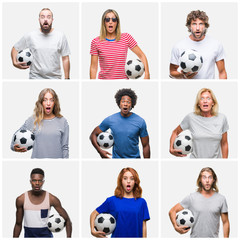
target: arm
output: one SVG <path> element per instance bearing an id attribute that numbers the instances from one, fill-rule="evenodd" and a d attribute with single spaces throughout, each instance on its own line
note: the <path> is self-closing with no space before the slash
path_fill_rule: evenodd
<path id="1" fill-rule="evenodd" d="M 186 155 L 178 153 L 182 151 L 178 149 L 174 149 L 174 142 L 177 136 L 183 131 L 180 125 L 175 129 L 174 129 L 170 138 L 170 147 L 169 151 L 172 155 L 180 157 L 185 157 Z"/>
<path id="2" fill-rule="evenodd" d="M 63 56 L 62 59 L 63 67 L 64 71 L 65 79 L 70 79 L 70 61 L 69 56 Z"/>
<path id="3" fill-rule="evenodd" d="M 227 79 L 227 74 L 226 72 L 224 59 L 221 60 L 216 62 L 217 67 L 218 69 L 219 75 L 219 79 Z"/>
<path id="4" fill-rule="evenodd" d="M 64 131 L 62 135 L 62 154 L 63 158 L 69 158 L 69 126 L 67 122 L 68 121 L 65 121 L 64 126 Z"/>
<path id="5" fill-rule="evenodd" d="M 139 46 L 136 46 L 131 49 L 133 53 L 134 52 L 137 55 L 144 65 L 145 73 L 144 79 L 150 79 L 150 76 L 148 63 L 147 59 L 145 55 L 142 51 Z"/>
<path id="6" fill-rule="evenodd" d="M 147 238 L 147 226 L 146 221 L 143 221 L 143 238 Z"/>
<path id="7" fill-rule="evenodd" d="M 182 79 L 192 79 L 197 73 L 198 72 L 192 73 L 184 73 L 183 71 L 179 72 L 176 70 L 180 67 L 177 65 L 175 65 L 170 63 L 170 76 L 171 78 Z"/>
<path id="8" fill-rule="evenodd" d="M 94 225 L 95 218 L 100 214 L 95 210 L 91 213 L 90 218 L 90 222 L 91 234 L 96 237 L 99 238 L 105 238 L 106 236 L 105 232 L 100 231 L 96 231 L 94 227 L 95 223 Z"/>
<path id="9" fill-rule="evenodd" d="M 223 224 L 223 230 L 224 238 L 229 238 L 230 229 L 230 225 L 228 217 L 228 213 L 221 213 L 221 217 Z"/>
<path id="10" fill-rule="evenodd" d="M 97 72 L 98 68 L 98 55 L 91 55 L 91 59 L 90 70 L 90 79 L 96 79 Z"/>
<path id="11" fill-rule="evenodd" d="M 26 69 L 30 67 L 26 65 L 26 66 L 23 65 L 27 63 L 25 62 L 18 62 L 17 60 L 17 56 L 18 52 L 13 46 L 11 53 L 12 62 L 15 67 L 21 69 Z"/>
<path id="12" fill-rule="evenodd" d="M 101 157 L 102 158 L 109 158 L 108 154 L 109 155 L 112 155 L 109 152 L 102 149 L 100 147 L 97 142 L 97 136 L 102 132 L 100 128 L 99 127 L 98 125 L 92 132 L 90 136 L 90 141 L 91 139 L 92 144 L 97 151 Z"/>
<path id="13" fill-rule="evenodd" d="M 23 194 L 17 198 L 16 201 L 16 210 L 17 208 L 16 215 L 16 220 L 13 232 L 13 237 L 16 238 L 14 237 L 19 237 L 22 229 L 22 224 L 24 213 L 23 207 L 24 199 L 24 194 Z"/>
<path id="14" fill-rule="evenodd" d="M 179 203 L 174 206 L 174 207 L 170 209 L 169 214 L 170 219 L 174 228 L 178 233 L 183 234 L 187 233 L 190 229 L 189 227 L 187 230 L 185 226 L 178 226 L 176 222 L 176 213 L 184 209 L 181 205 L 180 203 Z"/>
<path id="15" fill-rule="evenodd" d="M 146 158 L 150 158 L 150 149 L 149 140 L 149 136 L 145 136 L 147 137 L 141 137 L 141 141 L 143 148 L 143 157 Z"/>
<path id="16" fill-rule="evenodd" d="M 65 219 L 66 227 L 66 232 L 67 238 L 70 238 L 72 233 L 72 224 L 70 219 L 67 213 L 64 208 L 63 208 L 59 199 L 51 194 L 50 195 L 50 205 L 54 207 L 59 214 L 60 215 Z"/>
<path id="17" fill-rule="evenodd" d="M 222 158 L 228 158 L 228 145 L 227 132 L 223 133 L 225 134 L 222 134 L 221 144 Z"/>

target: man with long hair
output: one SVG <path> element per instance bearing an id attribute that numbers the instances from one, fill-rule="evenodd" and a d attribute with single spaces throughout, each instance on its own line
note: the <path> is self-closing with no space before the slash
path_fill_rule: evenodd
<path id="1" fill-rule="evenodd" d="M 204 167 L 200 172 L 197 181 L 197 191 L 184 198 L 181 202 L 176 204 L 169 212 L 170 219 L 172 223 L 174 228 L 178 233 L 182 234 L 186 233 L 191 229 L 184 226 L 178 226 L 176 222 L 176 213 L 184 209 L 188 209 L 192 212 L 194 216 L 195 222 L 192 228 L 190 236 L 194 238 L 217 238 L 219 233 L 219 228 L 220 216 L 223 223 L 223 234 L 225 238 L 229 238 L 230 226 L 228 216 L 228 208 L 226 200 L 224 196 L 218 193 L 219 191 L 217 184 L 217 176 L 213 169 L 209 167 Z"/>
<path id="2" fill-rule="evenodd" d="M 209 18 L 204 11 L 196 10 L 197 11 L 192 11 L 188 14 L 186 22 L 186 26 L 191 34 L 186 38 L 179 42 L 173 47 L 171 55 L 170 68 L 170 77 L 174 78 L 183 79 L 190 79 L 194 78 L 203 79 L 215 79 L 215 63 L 218 70 L 220 80 L 221 79 L 227 79 L 224 58 L 225 60 L 224 51 L 222 44 L 216 40 L 206 35 L 207 30 L 209 26 Z M 179 66 L 179 59 L 183 52 L 188 49 L 192 49 L 199 52 L 203 59 L 203 64 L 201 69 L 197 72 L 193 73 L 189 72 L 187 73 L 183 72 Z"/>
<path id="3" fill-rule="evenodd" d="M 21 69 L 26 69 L 30 67 L 29 78 L 32 79 L 61 79 L 62 76 L 61 71 L 60 63 L 60 58 L 62 58 L 63 67 L 65 79 L 70 79 L 70 58 L 69 60 L 70 51 L 67 40 L 64 34 L 52 28 L 53 19 L 53 15 L 52 11 L 48 8 L 43 8 L 39 14 L 39 19 L 40 29 L 31 32 L 23 36 L 13 47 L 11 52 L 12 62 L 15 67 Z M 17 61 L 17 55 L 19 51 L 29 48 L 33 55 L 33 60 L 30 66 L 26 66 L 26 63 Z"/>

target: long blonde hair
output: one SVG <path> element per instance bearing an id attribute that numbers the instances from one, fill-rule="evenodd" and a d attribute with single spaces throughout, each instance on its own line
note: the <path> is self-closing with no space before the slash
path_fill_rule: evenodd
<path id="1" fill-rule="evenodd" d="M 49 88 L 44 88 L 39 94 L 38 99 L 35 104 L 34 112 L 34 116 L 35 120 L 34 123 L 34 127 L 35 129 L 37 124 L 39 127 L 42 123 L 43 118 L 44 120 L 44 109 L 42 104 L 44 99 L 45 94 L 48 93 L 52 94 L 54 102 L 53 114 L 57 117 L 61 118 L 62 117 L 63 117 L 60 113 L 61 110 L 59 101 L 58 97 L 56 93 L 53 89 Z"/>
<path id="2" fill-rule="evenodd" d="M 107 31 L 106 32 L 105 22 L 105 18 L 108 13 L 113 13 L 117 19 L 117 24 L 115 32 L 116 34 L 116 41 L 119 41 L 121 37 L 121 36 L 120 19 L 118 14 L 115 10 L 111 9 L 109 9 L 105 11 L 102 16 L 101 24 L 100 37 L 100 41 L 102 41 L 106 39 Z"/>

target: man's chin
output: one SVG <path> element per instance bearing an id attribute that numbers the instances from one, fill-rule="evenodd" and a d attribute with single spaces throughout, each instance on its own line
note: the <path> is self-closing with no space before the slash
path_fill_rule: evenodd
<path id="1" fill-rule="evenodd" d="M 41 27 L 41 31 L 44 33 L 49 33 L 50 32 L 52 28 L 50 27 L 47 28 Z"/>

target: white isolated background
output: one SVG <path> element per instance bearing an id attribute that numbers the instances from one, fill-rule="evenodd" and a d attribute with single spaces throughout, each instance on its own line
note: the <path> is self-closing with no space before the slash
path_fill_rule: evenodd
<path id="1" fill-rule="evenodd" d="M 52 88 L 57 94 L 59 98 L 61 110 L 61 114 L 67 119 L 69 126 L 69 158 L 78 158 L 79 154 L 79 82 L 49 81 L 41 80 L 43 81 L 26 81 L 18 82 L 12 81 L 3 83 L 3 120 L 2 124 L 3 128 L 2 138 L 3 140 L 3 154 L 4 158 L 30 158 L 33 150 L 23 153 L 14 152 L 10 148 L 10 146 L 13 134 L 21 127 L 28 118 L 33 115 L 33 111 L 35 107 L 35 102 L 37 101 L 39 93 L 45 88 Z"/>
<path id="2" fill-rule="evenodd" d="M 3 172 L 2 179 L 3 183 L 2 194 L 2 199 L 3 209 L 2 214 L 3 232 L 3 236 L 8 238 L 12 237 L 15 220 L 16 207 L 15 206 L 16 198 L 26 191 L 31 190 L 30 179 L 30 174 L 33 168 L 42 168 L 45 173 L 45 182 L 42 189 L 49 192 L 58 198 L 61 202 L 62 206 L 67 212 L 73 224 L 73 228 L 72 237 L 79 237 L 79 193 L 80 189 L 79 178 L 79 166 L 78 162 L 58 160 L 58 163 L 49 160 L 47 161 L 43 160 L 39 161 L 17 161 L 13 161 L 3 162 Z M 65 227 L 61 233 L 53 233 L 55 238 L 66 237 Z M 52 206 L 51 213 L 56 213 L 56 210 Z M 24 230 L 23 228 L 20 236 L 24 237 Z"/>
<path id="3" fill-rule="evenodd" d="M 91 41 L 100 34 L 101 22 L 102 14 L 108 9 L 112 9 L 116 10 L 120 18 L 121 32 L 131 34 L 138 44 L 138 45 L 145 54 L 148 60 L 151 80 L 159 78 L 158 73 L 159 64 L 158 57 L 159 43 L 158 34 L 159 30 L 158 17 L 158 3 L 148 2 L 115 2 L 100 2 L 82 3 L 82 13 L 81 15 L 82 23 L 82 76 L 85 80 L 89 78 L 89 71 L 91 57 L 90 52 Z M 129 48 L 127 59 L 134 59 L 138 58 Z"/>
<path id="4" fill-rule="evenodd" d="M 238 231 L 238 187 L 239 189 L 238 180 L 237 161 L 222 160 L 212 161 L 192 161 L 164 161 L 161 165 L 161 202 L 161 237 L 168 238 L 185 238 L 190 236 L 190 231 L 186 234 L 180 235 L 182 234 L 177 233 L 173 227 L 168 214 L 169 210 L 175 205 L 180 202 L 191 193 L 195 192 L 197 188 L 196 183 L 199 174 L 202 168 L 207 167 L 212 167 L 217 176 L 218 180 L 219 193 L 225 196 L 227 201 L 230 226 L 230 237 L 232 238 L 237 237 Z M 219 237 L 223 238 L 223 232 L 222 221 L 220 220 L 221 224 L 220 225 Z"/>
<path id="5" fill-rule="evenodd" d="M 21 2 L 19 3 L 15 2 L 7 3 L 3 3 L 2 12 L 3 21 L 2 30 L 3 34 L 2 43 L 3 49 L 2 53 L 3 73 L 3 78 L 8 79 L 25 79 L 29 78 L 29 69 L 25 70 L 21 70 L 13 66 L 10 54 L 13 46 L 17 42 L 27 33 L 36 30 L 40 28 L 39 21 L 39 13 L 42 8 L 50 8 L 53 13 L 53 22 L 52 27 L 57 30 L 63 32 L 66 36 L 71 51 L 70 60 L 70 77 L 75 79 L 79 77 L 79 4 L 76 2 L 28 2 Z M 64 79 L 64 73 L 62 68 L 62 76 Z"/>
<path id="6" fill-rule="evenodd" d="M 131 88 L 137 94 L 137 103 L 132 111 L 141 117 L 146 121 L 150 142 L 151 154 L 151 158 L 155 158 L 158 157 L 158 146 L 159 148 L 158 138 L 158 82 L 128 81 L 107 81 L 86 81 L 82 83 L 82 158 L 100 158 L 99 154 L 92 145 L 89 137 L 94 128 L 100 125 L 101 122 L 107 117 L 115 113 L 120 112 L 120 110 L 116 103 L 114 96 L 119 89 L 126 88 Z M 140 153 L 142 157 L 142 146 L 140 138 L 139 141 Z M 108 151 L 111 152 L 112 148 Z"/>
<path id="7" fill-rule="evenodd" d="M 229 152 L 229 158 L 236 158 L 238 150 L 238 94 L 237 89 L 238 87 L 236 82 L 226 81 L 219 81 L 217 84 L 216 81 L 187 81 L 189 80 L 181 81 L 175 80 L 170 82 L 166 82 L 166 81 L 162 83 L 161 100 L 161 140 L 162 152 L 161 156 L 165 158 L 176 158 L 176 157 L 169 153 L 169 141 L 173 130 L 181 123 L 183 119 L 188 113 L 193 112 L 194 108 L 195 101 L 198 91 L 203 88 L 210 88 L 215 95 L 219 104 L 219 112 L 224 114 L 227 118 L 229 126 L 228 134 Z M 183 159 L 178 158 L 179 160 Z"/>
<path id="8" fill-rule="evenodd" d="M 237 2 L 197 2 L 179 2 L 161 3 L 161 59 L 162 63 L 161 65 L 162 69 L 161 74 L 162 78 L 169 78 L 169 68 L 171 55 L 171 51 L 174 45 L 185 38 L 189 35 L 188 29 L 185 25 L 187 16 L 191 11 L 196 10 L 205 11 L 209 18 L 210 26 L 207 31 L 207 35 L 208 35 L 222 43 L 225 51 L 225 65 L 228 77 L 228 78 L 233 79 L 237 78 L 238 74 L 238 12 Z M 216 71 L 215 78 L 218 78 L 218 72 L 216 67 Z"/>
<path id="9" fill-rule="evenodd" d="M 82 237 L 88 237 L 92 236 L 90 230 L 89 220 L 91 212 L 99 206 L 109 197 L 114 195 L 114 191 L 117 185 L 117 178 L 120 172 L 123 168 L 130 167 L 134 168 L 138 172 L 140 180 L 140 185 L 143 191 L 142 196 L 146 201 L 149 209 L 150 219 L 147 223 L 147 231 L 148 237 L 158 237 L 159 221 L 159 217 L 158 213 L 159 207 L 159 201 L 158 196 L 159 186 L 158 175 L 159 177 L 158 166 L 158 162 L 151 160 L 146 161 L 138 160 L 132 160 L 130 161 L 126 160 L 110 161 L 112 160 L 98 161 L 93 161 L 89 160 L 82 163 L 82 233 Z"/>

